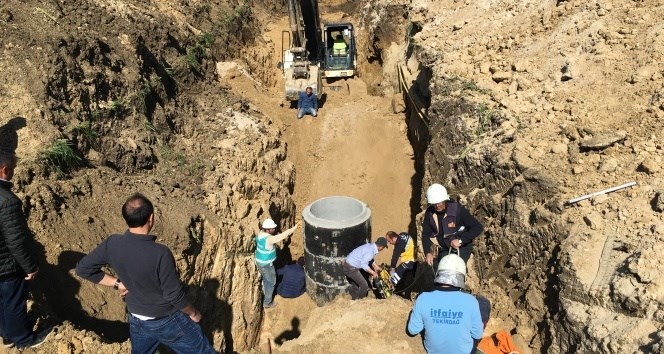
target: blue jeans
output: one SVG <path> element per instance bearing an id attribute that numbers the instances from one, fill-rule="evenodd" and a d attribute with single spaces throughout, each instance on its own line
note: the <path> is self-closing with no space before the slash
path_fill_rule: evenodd
<path id="1" fill-rule="evenodd" d="M 271 304 L 273 300 L 274 289 L 276 284 L 276 272 L 274 266 L 271 264 L 266 266 L 257 265 L 260 273 L 262 277 L 262 282 L 264 295 L 263 306 Z"/>
<path id="2" fill-rule="evenodd" d="M 0 281 L 0 336 L 7 341 L 10 341 L 18 347 L 29 345 L 33 339 L 33 334 L 32 327 L 29 323 L 27 317 L 27 308 L 26 303 L 28 292 L 28 285 L 24 277 L 20 275 L 8 276 Z"/>
<path id="3" fill-rule="evenodd" d="M 179 354 L 190 354 L 207 353 L 214 354 L 215 352 L 204 335 L 200 326 L 189 318 L 189 316 L 180 311 L 177 311 L 171 315 L 163 318 L 145 321 L 137 318 L 128 313 L 128 319 L 130 327 L 131 354 L 154 354 L 160 342 Z"/>
<path id="4" fill-rule="evenodd" d="M 311 108 L 300 108 L 298 109 L 297 118 L 302 118 L 305 114 L 309 114 L 316 118 L 317 114 L 317 109 Z"/>

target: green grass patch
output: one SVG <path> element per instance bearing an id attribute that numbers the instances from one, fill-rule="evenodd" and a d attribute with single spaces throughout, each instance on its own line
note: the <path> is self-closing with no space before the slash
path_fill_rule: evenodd
<path id="1" fill-rule="evenodd" d="M 476 109 L 476 113 L 478 118 L 478 124 L 477 128 L 475 132 L 478 136 L 489 130 L 490 130 L 494 116 L 495 112 L 487 107 L 485 104 L 479 104 Z"/>
<path id="2" fill-rule="evenodd" d="M 97 139 L 98 135 L 94 130 L 90 121 L 84 121 L 70 129 L 70 133 L 81 137 L 85 140 L 89 142 L 93 142 Z"/>
<path id="3" fill-rule="evenodd" d="M 74 145 L 72 141 L 68 139 L 57 139 L 51 146 L 40 153 L 40 158 L 50 166 L 55 169 L 59 177 L 63 177 L 68 172 L 77 167 L 81 166 L 84 162 L 83 158 L 77 154 L 73 147 Z"/>

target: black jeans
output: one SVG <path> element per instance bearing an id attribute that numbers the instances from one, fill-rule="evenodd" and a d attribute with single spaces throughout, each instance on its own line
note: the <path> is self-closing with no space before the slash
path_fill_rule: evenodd
<path id="1" fill-rule="evenodd" d="M 29 345 L 33 338 L 33 332 L 27 318 L 27 307 L 26 303 L 28 292 L 28 286 L 27 282 L 21 274 L 15 276 L 3 277 L 0 281 L 0 336 L 7 341 L 10 341 L 18 347 Z"/>

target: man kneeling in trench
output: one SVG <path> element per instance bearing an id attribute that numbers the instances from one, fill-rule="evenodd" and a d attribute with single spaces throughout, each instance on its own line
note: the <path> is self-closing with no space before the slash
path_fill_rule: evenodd
<path id="1" fill-rule="evenodd" d="M 353 250 L 347 257 L 343 264 L 344 274 L 348 277 L 351 286 L 349 290 L 351 296 L 353 300 L 360 299 L 366 297 L 368 292 L 369 284 L 361 272 L 363 270 L 370 275 L 370 279 L 376 277 L 380 268 L 375 262 L 370 265 L 375 255 L 387 247 L 387 240 L 383 237 L 379 237 L 375 243 L 368 243 Z"/>

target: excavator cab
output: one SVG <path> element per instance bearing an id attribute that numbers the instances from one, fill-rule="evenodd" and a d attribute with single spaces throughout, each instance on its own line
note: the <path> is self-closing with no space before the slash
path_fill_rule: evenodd
<path id="1" fill-rule="evenodd" d="M 324 57 L 323 60 L 323 76 L 327 78 L 345 78 L 354 76 L 356 72 L 357 56 L 353 26 L 349 23 L 338 23 L 334 24 L 328 24 L 324 25 L 323 36 Z"/>

